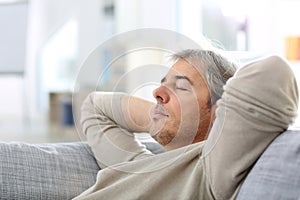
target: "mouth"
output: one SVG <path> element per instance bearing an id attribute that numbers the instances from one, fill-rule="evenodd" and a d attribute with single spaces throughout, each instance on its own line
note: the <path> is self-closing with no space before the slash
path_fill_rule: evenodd
<path id="1" fill-rule="evenodd" d="M 153 114 L 152 116 L 153 120 L 157 120 L 163 118 L 169 117 L 169 116 L 163 107 L 159 105 L 156 105 L 154 109 Z"/>

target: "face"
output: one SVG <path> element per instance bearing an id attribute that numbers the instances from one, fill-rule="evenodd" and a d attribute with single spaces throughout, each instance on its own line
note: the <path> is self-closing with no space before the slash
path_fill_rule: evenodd
<path id="1" fill-rule="evenodd" d="M 210 97 L 209 91 L 206 83 L 200 70 L 195 68 L 185 60 L 182 59 L 175 63 L 165 77 L 161 80 L 161 86 L 154 90 L 153 94 L 157 101 L 157 103 L 151 114 L 152 122 L 150 130 L 150 133 L 154 139 L 164 146 L 165 150 L 169 150 L 177 148 L 206 139 L 207 133 L 209 129 L 211 120 L 211 110 L 208 104 Z"/>

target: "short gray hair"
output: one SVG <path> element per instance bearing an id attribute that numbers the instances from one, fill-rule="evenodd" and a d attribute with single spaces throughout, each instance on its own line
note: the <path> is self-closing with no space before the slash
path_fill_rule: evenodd
<path id="1" fill-rule="evenodd" d="M 204 70 L 205 80 L 208 86 L 210 93 L 210 102 L 208 102 L 210 106 L 214 105 L 221 97 L 224 91 L 222 87 L 226 84 L 227 80 L 233 76 L 237 69 L 236 64 L 224 56 L 214 51 L 209 50 L 191 49 L 187 49 L 174 54 L 171 57 L 172 60 L 176 62 L 181 59 L 185 60 L 190 64 L 199 69 Z"/>

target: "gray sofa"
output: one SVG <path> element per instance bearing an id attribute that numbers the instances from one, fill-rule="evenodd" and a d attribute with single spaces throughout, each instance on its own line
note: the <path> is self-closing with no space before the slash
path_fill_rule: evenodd
<path id="1" fill-rule="evenodd" d="M 0 143 L 0 199 L 70 199 L 74 197 L 92 185 L 95 181 L 99 168 L 88 145 L 84 142 L 63 143 L 51 144 L 31 144 L 15 142 L 9 143 Z M 256 199 L 272 200 L 281 199 L 300 199 L 300 131 L 290 130 L 285 132 L 273 141 L 256 163 L 243 183 L 237 198 L 241 200 Z M 146 143 L 147 148 L 156 153 L 161 152 L 161 147 L 154 144 L 156 143 Z"/>

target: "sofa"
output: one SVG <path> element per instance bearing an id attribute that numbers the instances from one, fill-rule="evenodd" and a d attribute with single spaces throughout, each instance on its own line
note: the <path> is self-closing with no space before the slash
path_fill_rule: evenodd
<path id="1" fill-rule="evenodd" d="M 71 199 L 93 185 L 96 179 L 97 172 L 100 170 L 87 143 L 83 142 L 58 143 L 40 144 L 30 144 L 22 142 L 0 142 L 0 199 L 40 199 L 44 200 L 51 199 Z M 287 130 L 273 141 L 257 161 L 248 175 L 242 184 L 237 199 L 241 200 L 260 199 L 266 200 L 287 199 L 300 199 L 300 130 Z M 154 153 L 161 153 L 162 149 L 158 144 L 149 142 L 145 144 L 148 149 Z"/>

